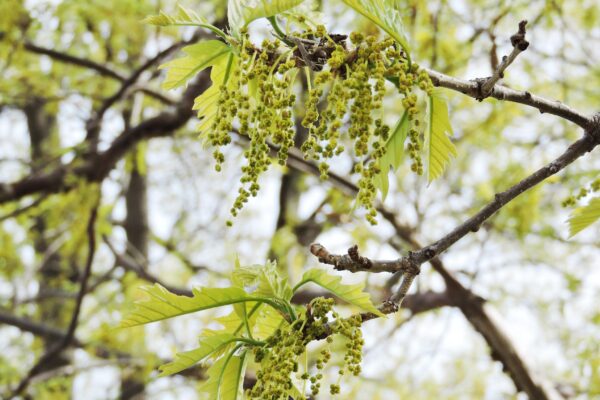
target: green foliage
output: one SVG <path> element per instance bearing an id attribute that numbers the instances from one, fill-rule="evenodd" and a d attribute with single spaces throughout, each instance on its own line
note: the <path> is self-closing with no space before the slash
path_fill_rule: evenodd
<path id="1" fill-rule="evenodd" d="M 396 41 L 405 51 L 410 64 L 410 50 L 404 28 L 400 12 L 400 2 L 397 0 L 343 0 L 343 2 L 370 20 L 382 29 Z"/>
<path id="2" fill-rule="evenodd" d="M 382 192 L 382 200 L 384 201 L 387 196 L 389 187 L 389 181 L 388 181 L 390 169 L 394 171 L 399 168 L 403 159 L 404 149 L 404 144 L 408 135 L 409 127 L 408 113 L 405 111 L 400 118 L 395 128 L 385 146 L 385 152 L 378 163 L 381 171 L 376 182 L 377 188 Z"/>
<path id="3" fill-rule="evenodd" d="M 242 288 L 256 286 L 252 293 L 258 296 L 273 297 L 285 301 L 290 301 L 293 295 L 292 289 L 289 285 L 286 278 L 280 277 L 275 262 L 269 262 L 264 266 L 255 265 L 253 266 L 242 266 L 237 262 L 235 271 L 232 276 L 232 283 Z"/>
<path id="4" fill-rule="evenodd" d="M 205 143 L 209 143 L 209 139 L 210 131 L 216 123 L 219 110 L 221 108 L 219 102 L 220 94 L 224 89 L 229 90 L 234 86 L 237 79 L 236 74 L 236 64 L 237 56 L 231 52 L 216 61 L 211 70 L 211 76 L 212 85 L 194 100 L 193 110 L 198 110 L 198 117 L 201 121 L 197 128 L 200 133 L 200 137 L 204 139 Z"/>
<path id="5" fill-rule="evenodd" d="M 175 360 L 160 367 L 161 372 L 160 376 L 166 376 L 174 374 L 186 369 L 202 361 L 208 357 L 231 344 L 236 342 L 236 339 L 234 335 L 229 333 L 200 337 L 200 346 L 196 349 L 176 354 Z"/>
<path id="6" fill-rule="evenodd" d="M 294 291 L 297 291 L 300 287 L 309 282 L 315 283 L 333 294 L 337 297 L 366 311 L 371 312 L 379 316 L 384 316 L 372 303 L 368 294 L 364 292 L 364 285 L 360 284 L 349 285 L 341 283 L 341 277 L 328 274 L 324 269 L 311 269 L 304 274 L 300 282 L 295 286 Z"/>
<path id="7" fill-rule="evenodd" d="M 178 4 L 177 7 L 177 15 L 170 15 L 166 14 L 162 11 L 157 15 L 148 16 L 142 22 L 152 25 L 166 27 L 164 26 L 177 25 L 209 24 L 206 18 L 200 16 L 196 13 Z"/>
<path id="8" fill-rule="evenodd" d="M 308 307 L 291 305 L 290 301 L 294 293 L 307 282 L 312 282 L 324 288 L 340 299 L 363 310 L 383 316 L 371 302 L 368 294 L 362 291 L 363 285 L 343 285 L 339 277 L 328 275 L 325 271 L 315 269 L 307 271 L 300 282 L 292 289 L 278 273 L 274 262 L 266 265 L 244 266 L 236 265 L 231 278 L 233 286 L 228 288 L 208 288 L 194 289 L 192 297 L 174 295 L 159 285 L 143 288 L 150 298 L 138 302 L 135 308 L 121 323 L 121 327 L 129 327 L 161 320 L 198 311 L 229 305 L 235 307 L 231 313 L 217 320 L 224 328 L 220 330 L 203 330 L 198 348 L 177 354 L 173 361 L 160 367 L 162 376 L 173 374 L 210 359 L 215 360 L 207 372 L 208 380 L 200 387 L 212 399 L 241 399 L 241 388 L 248 354 L 253 353 L 259 366 L 257 374 L 258 382 L 249 394 L 250 398 L 304 398 L 292 382 L 293 375 L 298 371 L 298 358 L 306 352 L 306 347 L 311 341 L 327 339 L 327 343 L 331 342 L 330 336 L 338 334 L 348 338 L 351 344 L 347 348 L 345 370 L 355 374 L 360 373 L 362 338 L 360 331 L 361 316 L 343 319 L 333 309 L 333 299 L 313 299 Z M 320 372 L 311 378 L 306 370 L 301 380 L 310 380 L 313 395 L 319 392 L 317 381 L 323 376 Z M 316 361 L 320 371 L 330 358 L 328 350 Z"/>
<path id="9" fill-rule="evenodd" d="M 247 363 L 247 351 L 242 351 L 241 355 L 235 355 L 237 348 L 226 355 L 217 360 L 207 371 L 208 378 L 206 382 L 200 386 L 200 392 L 206 394 L 209 399 L 220 400 L 235 400 L 243 398 L 243 385 L 244 375 Z"/>
<path id="10" fill-rule="evenodd" d="M 327 179 L 329 168 L 328 160 L 343 153 L 342 137 L 345 119 L 349 117 L 348 136 L 353 143 L 353 151 L 358 161 L 354 171 L 359 175 L 357 204 L 367 209 L 367 220 L 375 225 L 377 212 L 374 205 L 377 188 L 387 195 L 387 173 L 390 167 L 399 168 L 405 137 L 411 137 L 408 148 L 414 173 L 422 174 L 424 170 L 421 158 L 423 136 L 428 146 L 429 181 L 440 175 L 450 155 L 457 153 L 445 133 L 451 131 L 446 103 L 432 85 L 427 74 L 410 61 L 407 43 L 396 2 L 379 0 L 364 2 L 345 1 L 349 5 L 384 29 L 392 37 L 379 41 L 356 32 L 350 35 L 351 47 L 344 35 L 329 34 L 324 26 L 310 27 L 301 32 L 283 33 L 276 20 L 272 19 L 278 38 L 272 41 L 264 40 L 260 48 L 253 44 L 246 27 L 254 19 L 278 15 L 290 10 L 302 2 L 294 0 L 251 2 L 231 0 L 229 4 L 229 21 L 236 40 L 230 41 L 231 47 L 219 42 L 206 42 L 186 48 L 188 56 L 163 65 L 169 70 L 164 87 L 173 88 L 181 85 L 199 71 L 212 64 L 211 80 L 214 84 L 194 101 L 200 120 L 199 131 L 204 143 L 214 147 L 215 169 L 220 172 L 225 158 L 221 148 L 231 143 L 231 131 L 249 139 L 249 148 L 244 154 L 248 162 L 242 169 L 241 186 L 230 213 L 235 217 L 250 198 L 256 196 L 260 188 L 259 177 L 271 164 L 270 152 L 276 150 L 279 164 L 285 165 L 290 147 L 294 146 L 294 106 L 296 102 L 294 86 L 298 69 L 312 70 L 314 78 L 307 76 L 310 87 L 302 123 L 308 130 L 308 136 L 301 147 L 304 157 L 318 162 L 322 178 Z M 399 122 L 390 141 L 390 129 L 381 118 L 386 80 L 393 82 L 402 96 L 406 114 Z M 425 91 L 430 96 L 427 132 L 418 116 L 424 113 L 418 101 L 417 90 Z M 178 17 L 160 16 L 150 20 L 158 25 L 193 19 L 185 14 Z M 285 31 L 289 32 L 292 25 L 288 25 Z"/>
<path id="11" fill-rule="evenodd" d="M 284 12 L 302 3 L 305 0 L 228 0 L 228 19 L 232 33 L 235 37 L 240 38 L 240 31 L 253 21 L 257 19 L 275 16 Z"/>
<path id="12" fill-rule="evenodd" d="M 183 85 L 197 74 L 206 68 L 217 64 L 231 53 L 231 48 L 222 42 L 215 40 L 208 40 L 183 48 L 183 52 L 188 56 L 173 60 L 162 65 L 160 68 L 167 69 L 167 75 L 161 86 L 166 89 L 173 89 Z"/>
<path id="13" fill-rule="evenodd" d="M 190 313 L 218 307 L 251 301 L 259 301 L 266 302 L 278 308 L 275 302 L 248 294 L 242 289 L 237 287 L 221 288 L 202 288 L 193 290 L 193 297 L 173 294 L 159 284 L 151 286 L 146 286 L 142 288 L 149 296 L 146 300 L 136 303 L 136 309 L 129 314 L 128 317 L 121 322 L 121 327 L 129 327 L 162 320 Z"/>
<path id="14" fill-rule="evenodd" d="M 597 197 L 590 200 L 586 206 L 580 207 L 573 211 L 569 219 L 570 237 L 571 237 L 588 227 L 599 219 L 600 219 L 600 197 Z"/>
<path id="15" fill-rule="evenodd" d="M 449 118 L 448 107 L 442 93 L 442 89 L 434 89 L 429 96 L 428 107 L 428 129 L 426 130 L 425 143 L 427 151 L 427 161 L 428 179 L 430 183 L 442 174 L 451 157 L 457 155 L 456 149 L 453 143 L 449 140 L 448 134 L 452 134 L 452 130 Z"/>

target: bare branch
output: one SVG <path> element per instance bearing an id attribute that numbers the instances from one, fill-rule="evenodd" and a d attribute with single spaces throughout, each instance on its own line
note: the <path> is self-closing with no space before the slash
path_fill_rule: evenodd
<path id="1" fill-rule="evenodd" d="M 390 270 L 397 271 L 405 271 L 409 269 L 408 265 L 402 264 L 403 259 L 385 261 L 379 260 L 373 260 L 359 255 L 358 248 L 356 245 L 348 249 L 348 253 L 344 255 L 333 255 L 321 244 L 315 243 L 310 246 L 311 253 L 318 258 L 321 263 L 333 265 L 335 270 L 346 270 L 352 272 L 366 271 L 371 272 L 389 272 Z"/>
<path id="2" fill-rule="evenodd" d="M 38 46 L 30 42 L 26 42 L 24 45 L 25 49 L 33 53 L 45 55 L 55 60 L 93 70 L 104 76 L 120 81 L 124 81 L 126 77 L 120 73 L 109 68 L 104 65 L 85 58 L 75 56 L 62 52 L 51 49 Z"/>
<path id="3" fill-rule="evenodd" d="M 132 128 L 125 131 L 113 141 L 111 145 L 105 152 L 91 155 L 87 161 L 81 166 L 81 159 L 76 159 L 72 164 L 59 166 L 52 170 L 35 175 L 31 175 L 13 183 L 0 183 L 0 204 L 18 199 L 28 195 L 40 192 L 51 193 L 72 189 L 67 176 L 71 174 L 79 178 L 97 182 L 102 180 L 112 169 L 117 162 L 136 144 L 142 140 L 171 134 L 185 124 L 193 116 L 192 106 L 194 98 L 208 87 L 210 81 L 207 73 L 203 72 L 187 89 L 182 98 L 174 109 L 165 111 L 152 118 L 146 120 Z"/>
<path id="4" fill-rule="evenodd" d="M 568 106 L 558 101 L 549 100 L 533 94 L 527 91 L 519 91 L 500 85 L 495 85 L 492 90 L 489 96 L 501 100 L 519 103 L 538 109 L 542 113 L 547 113 L 561 117 L 576 124 L 585 129 L 589 127 L 591 123 L 591 118 Z M 425 69 L 429 75 L 434 85 L 447 88 L 467 95 L 475 99 L 480 99 L 480 84 L 475 80 L 468 81 L 449 76 L 430 69 Z"/>
<path id="5" fill-rule="evenodd" d="M 517 33 L 511 37 L 511 42 L 513 49 L 509 55 L 510 56 L 504 56 L 501 62 L 494 71 L 493 75 L 483 82 L 481 86 L 481 96 L 478 100 L 482 100 L 490 95 L 496 83 L 504 77 L 504 72 L 508 67 L 516 58 L 519 54 L 527 49 L 529 45 L 529 42 L 525 40 L 527 20 L 524 20 L 519 23 L 519 29 Z"/>

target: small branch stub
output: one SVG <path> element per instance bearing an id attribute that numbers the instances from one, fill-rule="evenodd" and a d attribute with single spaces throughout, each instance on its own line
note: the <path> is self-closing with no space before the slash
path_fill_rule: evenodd
<path id="1" fill-rule="evenodd" d="M 491 95 L 494 87 L 497 82 L 504 77 L 504 72 L 508 67 L 516 58 L 519 54 L 527 49 L 530 43 L 525 39 L 527 20 L 521 20 L 518 26 L 518 32 L 510 37 L 511 44 L 513 48 L 512 52 L 507 56 L 503 57 L 501 62 L 494 71 L 492 76 L 486 79 L 477 79 L 479 86 L 479 96 L 477 99 L 481 101 Z"/>
<path id="2" fill-rule="evenodd" d="M 326 264 L 333 265 L 336 270 L 343 271 L 358 272 L 363 271 L 375 273 L 384 272 L 388 272 L 393 273 L 406 270 L 407 266 L 407 262 L 403 259 L 391 260 L 372 260 L 359 254 L 358 248 L 355 244 L 347 250 L 347 254 L 341 255 L 332 254 L 321 244 L 315 243 L 310 246 L 311 253 L 318 258 L 319 262 Z"/>

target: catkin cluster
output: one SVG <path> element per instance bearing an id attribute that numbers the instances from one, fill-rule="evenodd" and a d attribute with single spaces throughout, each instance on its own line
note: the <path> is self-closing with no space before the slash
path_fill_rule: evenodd
<path id="1" fill-rule="evenodd" d="M 320 392 L 323 375 L 323 370 L 331 357 L 329 346 L 332 342 L 334 335 L 341 335 L 347 338 L 346 349 L 343 366 L 339 370 L 340 379 L 345 373 L 350 373 L 356 376 L 361 373 L 362 347 L 364 343 L 362 337 L 360 316 L 355 316 L 348 319 L 343 319 L 333 310 L 333 299 L 317 298 L 310 303 L 306 313 L 291 325 L 279 329 L 268 339 L 265 347 L 254 349 L 255 361 L 261 365 L 257 375 L 257 382 L 247 393 L 250 399 L 287 399 L 294 384 L 292 377 L 296 375 L 297 380 L 306 382 L 309 386 L 311 395 L 315 396 Z M 315 371 L 311 374 L 307 369 L 300 375 L 299 368 L 299 359 L 305 353 L 308 343 L 326 337 L 326 347 L 320 351 L 314 366 Z M 332 396 L 340 392 L 339 379 L 337 383 L 329 385 L 329 392 Z"/>
<path id="2" fill-rule="evenodd" d="M 322 180 L 327 178 L 331 160 L 343 152 L 346 144 L 351 146 L 355 159 L 354 172 L 359 175 L 357 204 L 367 209 L 367 219 L 374 224 L 377 213 L 374 204 L 376 193 L 376 178 L 381 172 L 380 160 L 386 151 L 386 145 L 392 132 L 383 119 L 383 101 L 386 90 L 386 81 L 393 82 L 402 97 L 402 104 L 407 113 L 410 124 L 407 149 L 412 161 L 412 171 L 423 174 L 421 122 L 416 87 L 429 94 L 433 87 L 427 74 L 414 63 L 410 64 L 397 44 L 390 38 L 380 40 L 357 33 L 350 34 L 350 44 L 343 35 L 329 35 L 323 26 L 311 31 L 289 36 L 285 42 L 265 40 L 259 49 L 244 34 L 239 59 L 239 77 L 233 87 L 222 87 L 219 99 L 219 109 L 208 141 L 218 149 L 213 153 L 219 170 L 225 157 L 219 148 L 231 142 L 230 133 L 234 128 L 251 142 L 244 154 L 247 161 L 242 170 L 241 187 L 230 213 L 235 217 L 251 195 L 255 197 L 260 187 L 257 179 L 271 164 L 270 153 L 276 150 L 279 164 L 285 165 L 290 147 L 294 146 L 294 109 L 296 102 L 293 85 L 299 68 L 310 71 L 306 78 L 309 88 L 304 104 L 296 109 L 304 112 L 301 121 L 308 133 L 301 147 L 304 157 L 318 163 Z"/>

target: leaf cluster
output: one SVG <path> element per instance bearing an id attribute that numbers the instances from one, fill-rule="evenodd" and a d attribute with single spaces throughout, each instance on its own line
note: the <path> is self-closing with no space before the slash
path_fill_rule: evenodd
<path id="1" fill-rule="evenodd" d="M 234 307 L 230 313 L 216 320 L 224 327 L 219 330 L 204 329 L 200 335 L 199 347 L 176 355 L 173 361 L 160 367 L 162 376 L 171 375 L 209 360 L 213 361 L 207 372 L 208 379 L 202 386 L 202 391 L 208 393 L 211 399 L 241 399 L 243 378 L 251 354 L 258 366 L 258 383 L 250 394 L 250 398 L 262 398 L 266 391 L 277 396 L 271 398 L 303 398 L 292 380 L 310 380 L 313 393 L 318 393 L 317 378 L 311 380 L 307 370 L 297 378 L 299 357 L 306 352 L 306 347 L 311 341 L 324 339 L 336 333 L 347 337 L 353 343 L 347 351 L 347 370 L 356 374 L 360 372 L 360 358 L 362 342 L 359 316 L 344 320 L 333 309 L 333 299 L 316 298 L 307 307 L 291 304 L 292 295 L 305 285 L 311 282 L 329 291 L 337 298 L 366 312 L 383 315 L 372 303 L 368 294 L 364 292 L 361 284 L 343 284 L 340 277 L 332 276 L 322 269 L 309 269 L 295 286 L 291 287 L 286 279 L 280 276 L 274 263 L 264 265 L 242 266 L 238 263 L 231 276 L 231 287 L 194 289 L 192 297 L 176 295 L 157 284 L 142 288 L 149 297 L 137 303 L 135 307 L 121 322 L 121 327 L 131 327 L 167 319 L 195 312 L 229 306 Z M 327 360 L 317 361 L 322 369 Z M 328 313 L 334 319 L 329 320 Z"/>

